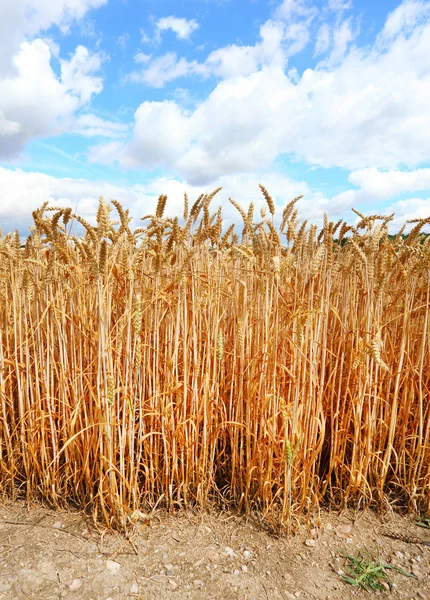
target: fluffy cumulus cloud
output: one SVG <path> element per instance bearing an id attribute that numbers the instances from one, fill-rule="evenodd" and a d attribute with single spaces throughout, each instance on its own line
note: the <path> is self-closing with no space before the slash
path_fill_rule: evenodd
<path id="1" fill-rule="evenodd" d="M 349 181 L 354 185 L 360 188 L 367 193 L 383 199 L 389 198 L 407 192 L 415 192 L 430 189 L 430 168 L 423 168 L 410 171 L 401 171 L 397 170 L 385 171 L 380 171 L 374 168 L 368 168 L 352 172 L 349 176 Z"/>
<path id="2" fill-rule="evenodd" d="M 180 18 L 173 16 L 169 16 L 159 19 L 156 23 L 156 30 L 159 35 L 162 32 L 170 30 L 175 33 L 178 39 L 184 40 L 188 39 L 191 35 L 199 26 L 195 19 L 188 20 L 184 18 Z"/>
<path id="3" fill-rule="evenodd" d="M 19 50 L 21 43 L 28 38 L 32 38 L 46 31 L 54 25 L 59 26 L 65 33 L 74 21 L 82 19 L 89 10 L 98 8 L 107 2 L 107 0 L 15 0 L 2 3 L 2 17 L 0 21 L 0 77 L 13 71 L 13 58 Z"/>
<path id="4" fill-rule="evenodd" d="M 390 14 L 374 45 L 360 48 L 349 45 L 355 34 L 351 20 L 340 20 L 331 33 L 327 56 L 313 69 L 306 69 L 301 76 L 285 69 L 286 55 L 282 47 L 287 22 L 270 21 L 261 28 L 259 45 L 223 48 L 209 55 L 203 66 L 194 64 L 193 69 L 203 68 L 224 77 L 203 102 L 189 112 L 169 101 L 153 104 L 145 102 L 136 110 L 133 138 L 115 157 L 125 166 L 166 167 L 195 184 L 207 183 L 226 173 L 254 171 L 256 167 L 269 167 L 276 157 L 283 154 L 293 155 L 310 164 L 328 168 L 339 167 L 354 171 L 371 167 L 383 169 L 415 168 L 430 160 L 430 62 L 430 3 L 406 2 Z M 282 6 L 283 17 L 299 12 L 303 20 L 310 21 L 314 14 L 306 2 L 292 2 L 285 0 Z M 172 76 L 191 67 L 172 56 L 169 65 Z M 164 135 L 173 136 L 172 142 L 159 139 Z M 323 32 L 320 50 L 326 44 Z M 169 123 L 163 131 L 162 122 Z M 270 65 L 273 55 L 278 58 Z"/>
<path id="5" fill-rule="evenodd" d="M 79 46 L 65 59 L 59 59 L 60 47 L 43 33 L 55 24 L 66 32 L 73 21 L 83 18 L 89 9 L 101 7 L 107 0 L 16 0 L 2 5 L 2 18 L 0 22 L 0 128 L 0 159 L 7 159 L 19 155 L 29 140 L 55 135 L 74 128 L 74 116 L 76 111 L 90 102 L 93 96 L 102 90 L 102 80 L 98 73 L 104 56 L 100 53 L 91 53 L 85 46 Z M 53 59 L 60 60 L 61 75 L 57 75 L 53 67 Z"/>
<path id="6" fill-rule="evenodd" d="M 356 207 L 374 202 L 384 201 L 397 196 L 430 190 L 430 168 L 423 168 L 410 171 L 400 170 L 388 170 L 382 171 L 371 167 L 351 172 L 348 178 L 349 182 L 356 187 L 340 193 L 334 198 L 339 202 Z M 410 203 L 411 214 L 410 218 L 421 218 L 426 211 L 426 217 L 430 216 L 430 204 L 423 200 L 411 198 Z M 388 213 L 393 212 L 399 213 L 399 207 L 401 208 L 400 215 L 408 211 L 406 201 L 400 201 L 393 210 L 388 210 Z M 418 207 L 420 212 L 416 213 Z"/>
<path id="7" fill-rule="evenodd" d="M 87 48 L 80 45 L 76 49 L 69 61 L 61 60 L 61 80 L 66 89 L 79 98 L 80 105 L 88 103 L 91 99 L 93 95 L 101 92 L 103 88 L 102 78 L 94 74 L 100 69 L 102 57 L 99 53 L 91 55 Z"/>
<path id="8" fill-rule="evenodd" d="M 384 212 L 388 215 L 395 214 L 394 218 L 389 228 L 391 232 L 395 233 L 399 231 L 406 221 L 413 219 L 428 219 L 430 215 L 430 197 L 425 199 L 419 198 L 410 198 L 396 202 L 390 205 Z M 422 231 L 426 233 L 430 233 L 430 225 L 426 224 L 423 228 Z M 408 225 L 405 231 L 409 231 L 414 225 Z"/>
<path id="9" fill-rule="evenodd" d="M 152 19 L 153 23 L 153 34 L 152 36 L 142 29 L 140 31 L 142 44 L 159 45 L 161 42 L 165 33 L 171 31 L 179 41 L 189 41 L 192 35 L 199 27 L 199 23 L 194 19 L 187 20 L 186 18 L 182 18 L 172 15 L 160 18 L 156 20 Z"/>
<path id="10" fill-rule="evenodd" d="M 19 153 L 30 139 L 52 136 L 73 128 L 75 111 L 90 101 L 92 95 L 99 92 L 102 87 L 101 79 L 93 73 L 100 67 L 101 55 L 90 54 L 86 48 L 79 46 L 69 59 L 61 61 L 61 78 L 57 77 L 51 65 L 51 49 L 45 41 L 37 39 L 32 42 L 22 42 L 19 53 L 14 57 L 15 74 L 0 79 L 0 158 L 7 159 Z"/>

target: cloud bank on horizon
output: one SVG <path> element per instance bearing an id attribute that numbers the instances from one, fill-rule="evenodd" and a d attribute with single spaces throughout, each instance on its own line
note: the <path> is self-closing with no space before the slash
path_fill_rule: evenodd
<path id="1" fill-rule="evenodd" d="M 264 204 L 257 183 L 261 181 L 275 198 L 280 211 L 293 196 L 305 195 L 299 206 L 300 216 L 318 224 L 326 211 L 330 217 L 351 219 L 352 206 L 363 212 L 396 213 L 393 232 L 406 220 L 430 215 L 430 0 L 273 0 L 190 0 L 186 3 L 150 0 L 18 0 L 6 6 L 0 26 L 0 226 L 3 232 L 18 228 L 24 235 L 34 209 L 46 200 L 73 207 L 90 219 L 95 215 L 98 196 L 119 199 L 138 218 L 152 209 L 160 192 L 169 195 L 169 214 L 180 212 L 184 190 L 192 197 L 223 185 L 217 201 L 223 204 L 226 220 L 237 217 L 226 199 L 230 196 L 242 203 Z"/>

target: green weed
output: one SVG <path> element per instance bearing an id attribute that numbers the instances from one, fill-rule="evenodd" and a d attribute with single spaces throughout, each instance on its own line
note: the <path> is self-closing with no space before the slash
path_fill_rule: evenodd
<path id="1" fill-rule="evenodd" d="M 416 578 L 416 576 L 403 570 L 399 567 L 383 563 L 378 559 L 375 560 L 369 553 L 360 551 L 356 556 L 344 555 L 347 560 L 347 567 L 348 573 L 341 576 L 344 581 L 351 585 L 357 586 L 366 591 L 382 591 L 387 589 L 387 583 L 392 590 L 392 583 L 388 576 L 388 571 L 396 571 L 408 577 Z"/>

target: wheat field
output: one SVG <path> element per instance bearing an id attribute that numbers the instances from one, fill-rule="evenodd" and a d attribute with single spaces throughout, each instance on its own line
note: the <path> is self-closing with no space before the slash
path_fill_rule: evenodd
<path id="1" fill-rule="evenodd" d="M 415 221 L 409 235 L 388 236 L 388 225 L 393 216 L 360 215 L 354 226 L 325 219 L 322 229 L 298 220 L 297 197 L 286 206 L 275 226 L 275 203 L 265 188 L 260 186 L 268 207 L 257 216 L 231 200 L 241 215 L 242 226 L 224 228 L 221 209 L 211 212 L 211 203 L 219 190 L 200 196 L 191 207 L 185 194 L 183 215 L 165 218 L 166 195 L 159 198 L 155 214 L 144 217 L 141 229 L 130 230 L 131 215 L 117 202 L 100 200 L 95 227 L 69 209 L 50 209 L 47 203 L 33 213 L 34 223 L 23 249 L 18 234 L 0 235 L 0 487 L 6 495 L 43 499 L 53 505 L 72 503 L 110 526 L 123 528 L 155 507 L 170 509 L 227 505 L 241 511 L 255 511 L 271 526 L 293 528 L 323 506 L 392 506 L 430 514 L 430 237 L 421 232 L 430 219 Z"/>

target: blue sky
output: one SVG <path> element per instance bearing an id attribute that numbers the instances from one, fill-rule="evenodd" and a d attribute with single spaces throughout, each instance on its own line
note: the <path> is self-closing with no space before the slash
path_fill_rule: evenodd
<path id="1" fill-rule="evenodd" d="M 244 205 L 264 203 L 257 183 L 262 182 L 275 197 L 279 212 L 291 198 L 303 193 L 299 216 L 321 224 L 324 215 L 354 221 L 353 207 L 365 213 L 396 213 L 393 232 L 407 219 L 430 216 L 430 0 L 183 0 L 17 0 L 7 5 L 0 27 L 0 174 L 0 226 L 4 232 L 17 228 L 25 235 L 33 210 L 48 198 L 55 205 L 76 207 L 85 218 L 94 219 L 99 195 L 120 200 L 137 219 L 152 210 L 159 194 L 167 193 L 169 214 L 180 213 L 184 190 L 191 198 L 222 185 L 216 204 L 222 204 L 226 223 L 237 218 L 227 198 L 232 197 Z"/>

